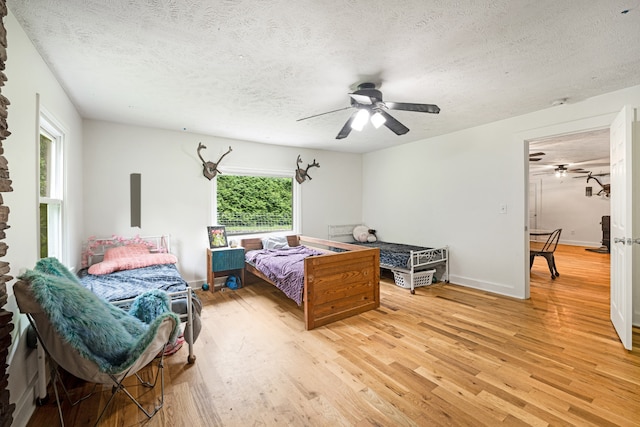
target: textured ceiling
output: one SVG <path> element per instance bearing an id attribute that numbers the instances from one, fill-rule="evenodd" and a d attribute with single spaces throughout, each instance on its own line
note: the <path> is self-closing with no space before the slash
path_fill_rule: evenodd
<path id="1" fill-rule="evenodd" d="M 586 171 L 596 174 L 606 173 L 610 172 L 610 156 L 609 129 L 604 129 L 559 136 L 529 142 L 529 153 L 545 153 L 541 155 L 531 156 L 540 160 L 529 162 L 530 174 L 534 176 L 553 176 L 556 168 L 560 166 L 566 167 L 569 171 L 569 175 L 573 177 L 586 177 Z M 610 181 L 607 175 L 604 181 Z"/>
<path id="2" fill-rule="evenodd" d="M 567 97 L 569 103 L 612 91 L 640 84 L 640 0 L 547 0 L 541 1 L 487 0 L 414 0 L 410 1 L 366 0 L 269 1 L 239 0 L 7 0 L 10 9 L 76 105 L 83 117 L 276 144 L 353 152 L 373 151 L 550 107 L 553 100 Z M 384 128 L 374 129 L 371 125 L 341 141 L 334 138 L 352 111 L 340 111 L 303 121 L 297 119 L 349 106 L 348 93 L 367 80 L 378 84 L 387 101 L 437 104 L 442 109 L 439 115 L 391 110 L 391 114 L 411 130 L 401 137 Z"/>

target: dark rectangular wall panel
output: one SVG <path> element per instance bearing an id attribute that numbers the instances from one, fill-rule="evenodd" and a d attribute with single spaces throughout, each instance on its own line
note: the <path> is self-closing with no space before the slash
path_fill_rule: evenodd
<path id="1" fill-rule="evenodd" d="M 130 192 L 131 202 L 130 200 L 131 208 L 131 227 L 141 227 L 141 174 L 137 173 L 132 173 L 130 176 Z"/>

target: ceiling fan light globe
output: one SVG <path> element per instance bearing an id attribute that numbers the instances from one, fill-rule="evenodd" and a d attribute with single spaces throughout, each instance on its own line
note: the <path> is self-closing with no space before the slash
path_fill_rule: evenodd
<path id="1" fill-rule="evenodd" d="M 371 122 L 376 129 L 380 128 L 386 121 L 386 118 L 379 112 L 375 112 L 371 117 Z"/>
<path id="2" fill-rule="evenodd" d="M 360 109 L 362 110 L 359 110 L 351 124 L 351 128 L 354 130 L 358 131 L 362 131 L 362 130 L 368 121 L 370 116 L 369 111 L 365 109 Z"/>
<path id="3" fill-rule="evenodd" d="M 560 178 L 562 177 L 566 177 L 567 175 L 567 169 L 563 167 L 559 167 L 555 169 L 555 176 Z"/>

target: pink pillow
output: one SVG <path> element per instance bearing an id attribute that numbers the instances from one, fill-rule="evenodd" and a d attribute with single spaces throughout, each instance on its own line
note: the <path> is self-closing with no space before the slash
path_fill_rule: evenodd
<path id="1" fill-rule="evenodd" d="M 132 244 L 123 246 L 113 247 L 106 250 L 103 259 L 105 261 L 111 260 L 119 258 L 128 258 L 136 256 L 150 253 L 149 249 L 146 245 L 140 244 Z"/>
<path id="2" fill-rule="evenodd" d="M 177 263 L 177 259 L 174 255 L 165 253 L 153 254 L 147 252 L 147 253 L 130 257 L 121 257 L 100 262 L 89 267 L 88 272 L 94 275 L 99 275 L 108 274 L 116 271 L 133 269 L 145 267 L 153 265 L 164 264 L 173 264 Z"/>

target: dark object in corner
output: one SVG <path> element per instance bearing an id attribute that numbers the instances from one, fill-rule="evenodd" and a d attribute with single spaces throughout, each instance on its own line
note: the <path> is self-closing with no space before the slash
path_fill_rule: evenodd
<path id="1" fill-rule="evenodd" d="M 602 247 L 598 248 L 586 248 L 585 250 L 598 253 L 610 253 L 610 217 L 611 216 L 607 215 L 602 217 L 601 223 L 602 233 Z"/>
<path id="2" fill-rule="evenodd" d="M 606 254 L 610 253 L 607 247 L 601 247 L 599 248 L 585 248 L 586 252 L 587 251 L 598 253 Z"/>

